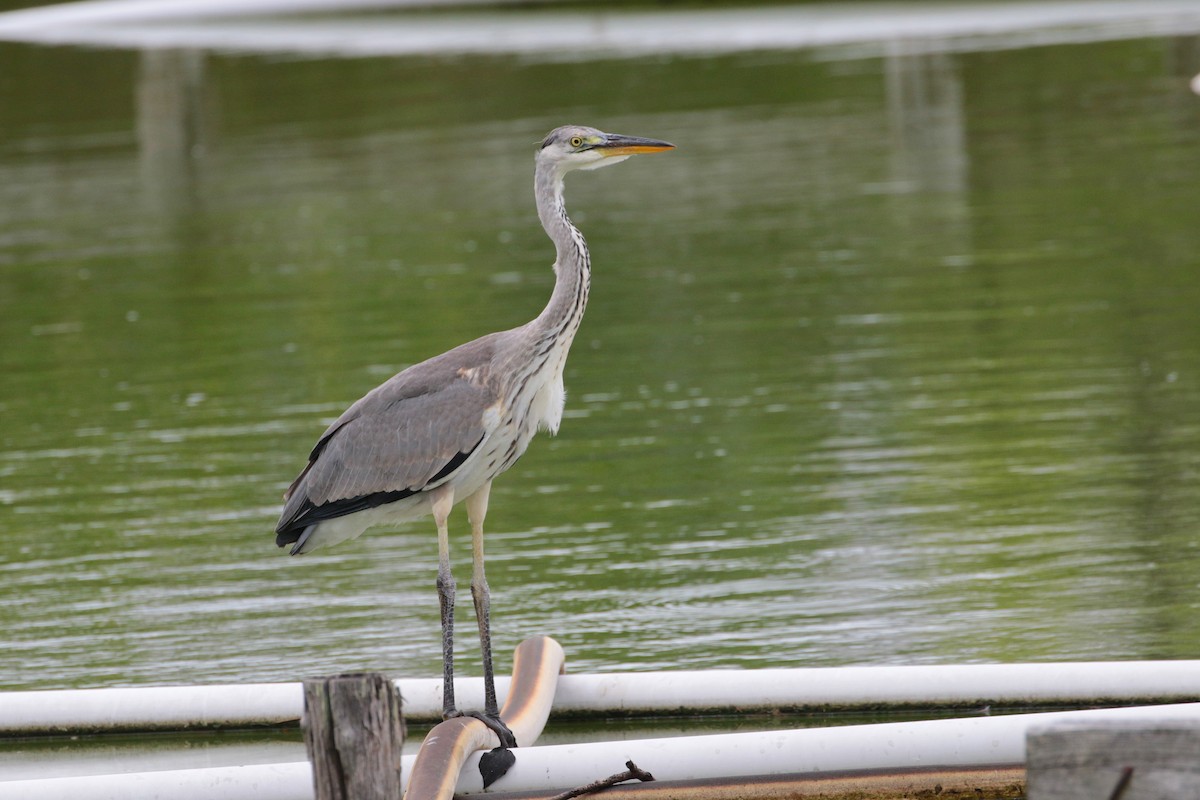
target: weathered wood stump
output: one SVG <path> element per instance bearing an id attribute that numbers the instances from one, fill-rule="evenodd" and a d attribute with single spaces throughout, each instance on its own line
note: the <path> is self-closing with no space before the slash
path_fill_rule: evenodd
<path id="1" fill-rule="evenodd" d="M 305 680 L 303 725 L 305 744 L 313 771 L 316 800 L 396 800 L 401 794 L 401 751 L 406 730 L 401 715 L 401 698 L 393 682 L 380 673 L 360 673 Z"/>
<path id="2" fill-rule="evenodd" d="M 1148 720 L 1059 723 L 1030 731 L 1027 738 L 1027 795 L 1030 800 L 1174 800 L 1200 797 L 1200 723 L 1181 720 Z"/>

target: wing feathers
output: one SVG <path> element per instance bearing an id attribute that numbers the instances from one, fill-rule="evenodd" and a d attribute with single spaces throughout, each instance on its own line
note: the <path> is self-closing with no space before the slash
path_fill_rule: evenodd
<path id="1" fill-rule="evenodd" d="M 455 351 L 402 372 L 355 403 L 327 429 L 311 452 L 310 461 L 285 494 L 285 506 L 276 529 L 279 546 L 296 541 L 306 528 L 317 522 L 393 502 L 418 493 L 453 476 L 488 435 L 485 413 L 496 399 L 493 391 L 479 377 L 479 370 L 470 370 L 471 379 L 445 361 Z"/>

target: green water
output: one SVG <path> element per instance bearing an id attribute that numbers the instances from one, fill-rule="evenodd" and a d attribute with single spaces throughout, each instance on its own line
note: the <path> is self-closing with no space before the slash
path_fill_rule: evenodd
<path id="1" fill-rule="evenodd" d="M 565 645 L 571 671 L 1200 657 L 1200 102 L 1186 87 L 1200 60 L 1196 39 L 1164 39 L 968 54 L 853 58 L 802 52 L 548 64 L 503 57 L 311 60 L 0 46 L 0 689 L 293 679 L 361 668 L 432 678 L 440 668 L 433 525 L 426 520 L 293 560 L 272 545 L 280 495 L 329 419 L 394 371 L 483 333 L 524 323 L 541 309 L 551 289 L 553 253 L 532 212 L 532 144 L 565 121 L 674 141 L 677 151 L 569 178 L 568 204 L 594 252 L 593 298 L 567 367 L 568 405 L 560 436 L 540 439 L 492 491 L 488 566 L 500 670 L 521 638 L 545 632 Z M 479 674 L 470 608 L 460 624 L 460 671 Z M 452 521 L 459 584 L 470 576 L 462 511 Z"/>

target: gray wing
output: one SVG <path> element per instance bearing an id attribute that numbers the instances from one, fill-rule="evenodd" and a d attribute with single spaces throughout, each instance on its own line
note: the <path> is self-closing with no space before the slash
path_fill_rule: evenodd
<path id="1" fill-rule="evenodd" d="M 309 463 L 289 488 L 276 532 L 279 547 L 297 540 L 306 528 L 321 521 L 402 499 L 439 484 L 452 475 L 486 436 L 485 412 L 498 398 L 485 378 L 491 352 L 488 336 L 405 370 L 360 399 L 326 430 L 310 454 Z"/>

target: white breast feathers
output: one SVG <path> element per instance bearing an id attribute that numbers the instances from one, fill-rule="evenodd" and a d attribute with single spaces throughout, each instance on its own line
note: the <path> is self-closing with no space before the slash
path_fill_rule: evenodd
<path id="1" fill-rule="evenodd" d="M 561 423 L 565 401 L 565 390 L 561 371 L 556 371 L 536 392 L 531 403 L 530 412 L 533 418 L 537 421 L 539 430 L 544 430 L 556 435 Z"/>

